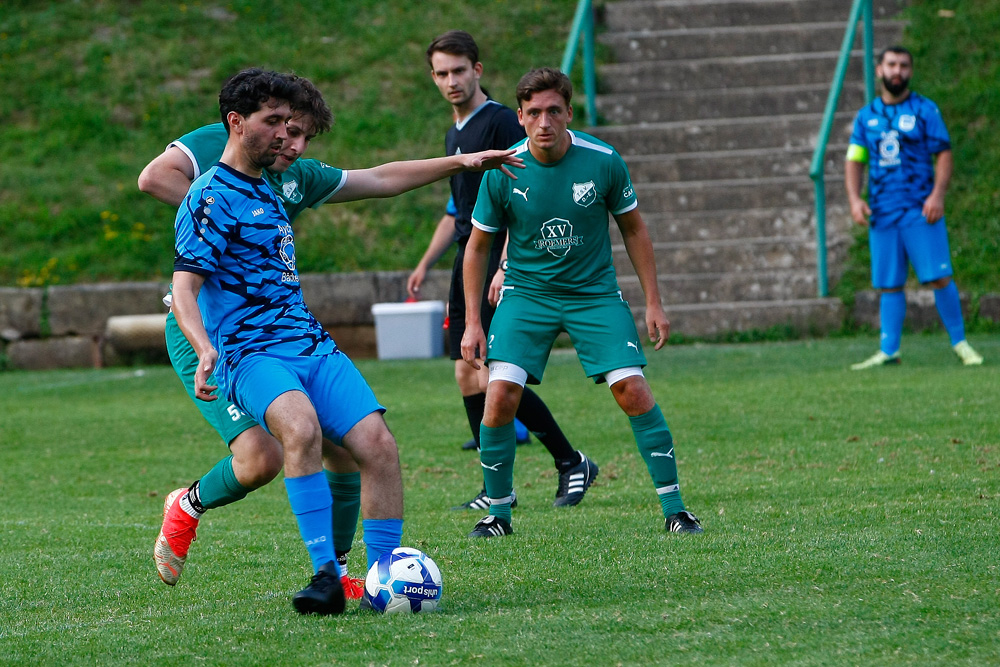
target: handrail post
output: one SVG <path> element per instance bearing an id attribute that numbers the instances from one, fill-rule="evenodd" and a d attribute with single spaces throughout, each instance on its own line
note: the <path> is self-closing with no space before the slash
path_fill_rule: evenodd
<path id="1" fill-rule="evenodd" d="M 824 172 L 825 156 L 834 117 L 846 72 L 852 46 L 856 36 L 858 21 L 860 20 L 863 6 L 871 7 L 871 0 L 854 0 L 852 6 L 829 94 L 827 100 L 816 148 L 813 155 L 809 174 L 815 185 L 816 199 L 816 223 L 817 285 L 818 297 L 828 297 L 826 239 L 826 206 Z"/>
<path id="2" fill-rule="evenodd" d="M 863 22 L 864 26 L 863 31 L 864 58 L 862 68 L 864 73 L 865 89 L 865 96 L 866 104 L 871 103 L 874 97 L 874 90 L 875 86 L 874 77 L 874 52 L 873 43 L 874 39 L 873 30 L 873 7 L 872 0 L 864 0 L 863 17 Z"/>
<path id="3" fill-rule="evenodd" d="M 590 0 L 586 0 L 587 9 L 583 29 L 584 77 L 584 88 L 586 103 L 587 118 L 591 126 L 597 126 L 596 91 L 595 54 L 594 37 L 594 19 Z"/>
<path id="4" fill-rule="evenodd" d="M 579 0 L 577 5 L 566 48 L 564 52 L 560 70 L 567 75 L 571 73 L 575 60 L 577 48 L 582 38 L 583 43 L 584 65 L 584 81 L 585 105 L 587 117 L 591 125 L 597 125 L 595 56 L 594 43 L 594 21 L 591 0 Z"/>

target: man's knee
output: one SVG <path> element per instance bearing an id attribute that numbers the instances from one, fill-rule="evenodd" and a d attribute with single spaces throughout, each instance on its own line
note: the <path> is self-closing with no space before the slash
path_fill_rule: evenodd
<path id="1" fill-rule="evenodd" d="M 639 416 L 652 410 L 655 405 L 655 399 L 647 381 L 641 376 L 630 376 L 612 385 L 611 390 L 618 404 L 628 416 Z"/>
<path id="2" fill-rule="evenodd" d="M 281 444 L 261 427 L 257 426 L 240 433 L 230 444 L 230 449 L 233 455 L 234 468 L 238 468 L 240 483 L 249 488 L 255 489 L 265 485 L 275 478 L 283 467 L 283 450 Z"/>

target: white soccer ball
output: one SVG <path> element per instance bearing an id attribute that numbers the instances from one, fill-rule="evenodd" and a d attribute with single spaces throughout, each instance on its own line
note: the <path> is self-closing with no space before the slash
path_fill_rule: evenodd
<path id="1" fill-rule="evenodd" d="M 416 612 L 428 612 L 436 609 L 442 594 L 442 575 L 436 563 L 427 555 L 415 548 L 399 547 L 380 557 L 369 570 L 365 580 L 365 588 L 361 603 L 362 608 L 371 609 L 380 613 Z"/>

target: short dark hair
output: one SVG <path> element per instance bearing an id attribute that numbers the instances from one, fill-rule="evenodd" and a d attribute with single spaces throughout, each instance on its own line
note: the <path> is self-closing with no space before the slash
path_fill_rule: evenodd
<path id="1" fill-rule="evenodd" d="M 908 56 L 911 66 L 913 63 L 913 55 L 908 49 L 900 45 L 892 45 L 882 50 L 878 55 L 876 63 L 879 64 L 883 63 L 884 58 L 887 53 L 893 53 Z"/>
<path id="2" fill-rule="evenodd" d="M 479 49 L 471 34 L 462 30 L 453 30 L 444 33 L 435 38 L 428 47 L 426 53 L 427 63 L 431 65 L 431 58 L 435 52 L 441 52 L 453 55 L 468 57 L 473 64 L 479 62 Z"/>
<path id="3" fill-rule="evenodd" d="M 262 105 L 272 98 L 289 102 L 294 107 L 300 100 L 302 88 L 291 75 L 255 68 L 248 68 L 229 78 L 223 86 L 219 96 L 219 104 L 222 121 L 228 133 L 229 129 L 227 118 L 229 112 L 234 111 L 245 117 L 261 109 Z"/>
<path id="4" fill-rule="evenodd" d="M 292 101 L 293 112 L 308 115 L 312 121 L 312 130 L 317 135 L 322 134 L 330 130 L 334 122 L 333 115 L 320 92 L 310 80 L 293 74 L 292 78 L 294 83 L 298 85 L 300 89 L 297 99 Z"/>
<path id="5" fill-rule="evenodd" d="M 543 67 L 531 70 L 522 77 L 516 86 L 516 96 L 519 107 L 523 101 L 529 101 L 535 93 L 553 89 L 562 96 L 568 106 L 572 97 L 572 83 L 566 74 L 554 68 Z"/>

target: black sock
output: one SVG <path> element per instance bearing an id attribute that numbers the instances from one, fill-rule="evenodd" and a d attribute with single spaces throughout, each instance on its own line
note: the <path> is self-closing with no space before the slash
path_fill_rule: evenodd
<path id="1" fill-rule="evenodd" d="M 542 443 L 553 457 L 557 469 L 562 472 L 580 462 L 579 455 L 570 444 L 561 430 L 548 408 L 539 396 L 529 388 L 525 387 L 516 416 Z"/>
<path id="2" fill-rule="evenodd" d="M 470 396 L 463 396 L 463 400 L 469 423 L 477 448 L 480 444 L 480 426 L 482 422 L 484 414 L 486 397 L 485 393 L 480 393 Z"/>
<path id="3" fill-rule="evenodd" d="M 196 480 L 189 488 L 187 493 L 189 502 L 194 510 L 202 514 L 204 514 L 207 510 L 202 504 L 200 498 L 200 480 Z"/>

